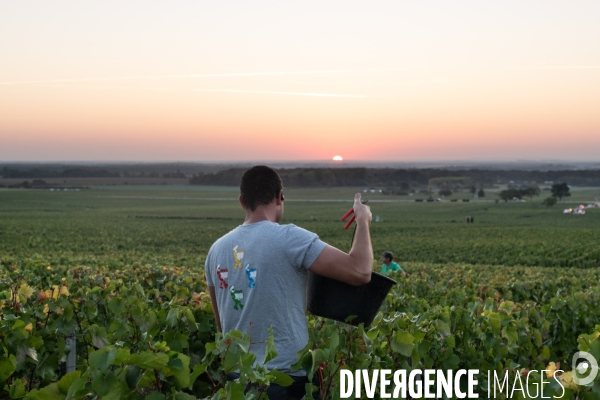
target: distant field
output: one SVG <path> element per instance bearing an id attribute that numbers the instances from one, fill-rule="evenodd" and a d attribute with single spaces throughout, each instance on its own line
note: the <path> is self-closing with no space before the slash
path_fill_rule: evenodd
<path id="1" fill-rule="evenodd" d="M 116 186 L 99 186 L 79 192 L 51 192 L 47 190 L 28 190 L 0 189 L 0 258 L 16 258 L 36 254 L 57 261 L 109 264 L 130 263 L 159 263 L 200 267 L 208 249 L 215 239 L 242 222 L 244 214 L 237 201 L 238 188 L 183 186 Z M 516 203 L 495 202 L 491 193 L 478 203 L 449 202 L 415 203 L 413 196 L 387 196 L 376 193 L 363 193 L 380 222 L 374 222 L 372 228 L 374 250 L 378 254 L 386 250 L 394 252 L 400 262 L 458 262 L 482 264 L 549 266 L 598 266 L 600 254 L 597 244 L 600 240 L 600 209 L 590 209 L 585 216 L 563 215 L 560 203 L 552 208 L 542 207 L 540 196 L 532 202 Z M 285 189 L 286 197 L 284 223 L 293 223 L 316 232 L 325 240 L 343 249 L 349 249 L 351 232 L 345 231 L 339 217 L 351 207 L 354 193 L 363 188 L 332 188 L 328 189 Z M 598 189 L 574 190 L 571 199 L 585 203 L 594 200 L 600 193 Z M 473 224 L 465 224 L 466 215 L 475 219 Z"/>

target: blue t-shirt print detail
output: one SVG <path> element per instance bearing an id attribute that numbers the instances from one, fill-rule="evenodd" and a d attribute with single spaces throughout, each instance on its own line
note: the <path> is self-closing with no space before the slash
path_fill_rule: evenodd
<path id="1" fill-rule="evenodd" d="M 250 264 L 246 264 L 245 268 L 246 274 L 249 280 L 248 288 L 251 289 L 255 287 L 256 285 L 255 280 L 256 282 L 257 270 L 254 268 L 250 268 Z"/>

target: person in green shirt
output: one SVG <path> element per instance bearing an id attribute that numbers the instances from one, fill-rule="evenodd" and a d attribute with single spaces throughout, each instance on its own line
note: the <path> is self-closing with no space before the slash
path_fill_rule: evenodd
<path id="1" fill-rule="evenodd" d="M 382 254 L 382 261 L 383 263 L 381 267 L 382 271 L 382 274 L 385 275 L 389 272 L 394 271 L 401 271 L 404 277 L 405 275 L 406 277 L 406 273 L 399 264 L 393 261 L 393 255 L 391 252 L 387 251 Z"/>

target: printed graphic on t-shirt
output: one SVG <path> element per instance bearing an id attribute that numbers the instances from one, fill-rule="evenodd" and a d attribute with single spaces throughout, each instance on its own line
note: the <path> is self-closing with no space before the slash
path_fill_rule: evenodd
<path id="1" fill-rule="evenodd" d="M 241 290 L 235 290 L 235 286 L 231 286 L 229 289 L 232 298 L 235 304 L 234 307 L 235 310 L 239 310 L 243 308 L 243 303 L 242 305 L 241 301 L 243 298 L 243 291 Z"/>
<path id="2" fill-rule="evenodd" d="M 228 269 L 221 269 L 219 264 L 218 266 L 217 264 L 216 272 L 217 270 L 217 275 L 220 282 L 219 288 L 223 289 L 228 287 L 228 284 L 226 280 L 228 277 Z"/>
<path id="3" fill-rule="evenodd" d="M 234 264 L 234 269 L 242 269 L 243 265 L 242 264 L 242 260 L 244 256 L 244 251 L 241 249 L 238 250 L 238 245 L 233 246 Z"/>
<path id="4" fill-rule="evenodd" d="M 257 270 L 254 268 L 250 268 L 250 264 L 246 264 L 245 268 L 246 274 L 249 280 L 249 283 L 248 288 L 252 289 L 256 286 L 255 282 L 257 274 Z"/>

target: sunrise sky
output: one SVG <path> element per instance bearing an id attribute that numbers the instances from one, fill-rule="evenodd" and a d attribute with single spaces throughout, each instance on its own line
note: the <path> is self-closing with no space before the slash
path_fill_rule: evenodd
<path id="1" fill-rule="evenodd" d="M 600 140 L 600 1 L 320 1 L 105 1 L 4 1 L 0 3 L 0 161 L 227 161 L 324 160 L 340 154 L 345 160 L 417 161 L 422 160 L 598 160 Z"/>

